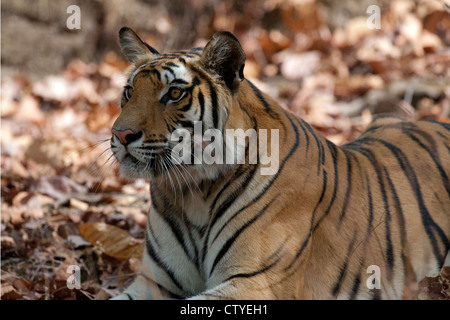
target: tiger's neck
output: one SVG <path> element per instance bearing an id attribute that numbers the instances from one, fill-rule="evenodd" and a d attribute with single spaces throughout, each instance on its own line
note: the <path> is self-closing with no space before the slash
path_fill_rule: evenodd
<path id="1" fill-rule="evenodd" d="M 234 106 L 235 110 L 242 109 L 238 117 L 244 119 L 248 129 L 253 126 L 256 119 L 256 125 L 259 129 L 278 130 L 279 134 L 279 154 L 278 171 L 273 175 L 257 176 L 258 184 L 262 186 L 266 195 L 274 194 L 278 196 L 277 214 L 282 215 L 292 214 L 290 218 L 296 226 L 296 232 L 301 236 L 297 254 L 290 262 L 288 267 L 292 268 L 297 265 L 302 264 L 301 260 L 308 261 L 310 265 L 318 265 L 313 262 L 315 256 L 309 254 L 313 245 L 317 246 L 321 245 L 333 247 L 337 242 L 329 237 L 327 230 L 342 226 L 344 229 L 352 219 L 343 220 L 351 188 L 349 172 L 349 155 L 319 133 L 306 122 L 287 111 L 283 110 L 274 100 L 260 91 L 248 81 L 243 81 L 246 90 L 242 90 L 237 101 Z M 353 184 L 353 190 L 358 190 L 359 185 Z M 264 201 L 265 195 L 261 195 L 260 201 Z M 339 182 L 345 187 L 338 188 Z M 313 237 L 321 239 L 313 242 Z M 267 197 L 266 202 L 271 201 Z M 295 207 L 295 213 L 291 212 Z M 317 252 L 322 252 L 320 248 Z"/>
<path id="2" fill-rule="evenodd" d="M 220 191 L 226 185 L 240 185 L 231 180 L 240 178 L 242 172 L 254 171 L 253 179 L 262 185 L 266 183 L 283 185 L 285 195 L 289 195 L 297 199 L 310 199 L 321 193 L 319 187 L 333 179 L 336 172 L 336 165 L 337 154 L 343 152 L 314 130 L 309 124 L 281 108 L 275 101 L 255 87 L 251 82 L 244 80 L 241 85 L 239 92 L 233 99 L 232 110 L 228 111 L 229 116 L 224 126 L 224 130 L 253 130 L 256 134 L 258 145 L 265 141 L 268 147 L 267 154 L 272 155 L 273 163 L 263 165 L 250 163 L 249 155 L 245 154 L 245 164 L 224 164 L 202 165 L 173 169 L 151 181 L 151 192 L 160 194 L 163 201 L 171 206 L 174 211 L 183 214 L 190 202 L 198 204 L 203 203 L 205 209 L 212 205 L 207 201 Z M 261 176 L 261 167 L 267 167 L 271 165 L 275 169 Z M 324 194 L 321 202 L 325 203 L 332 195 Z M 224 150 L 228 151 L 227 140 L 224 136 Z M 261 131 L 265 131 L 266 139 L 261 139 Z M 207 212 L 203 221 L 207 221 L 206 217 L 213 212 Z M 271 142 L 273 137 L 277 137 L 278 141 Z M 276 157 L 271 153 L 273 147 Z M 251 170 L 256 166 L 260 167 L 256 170 Z M 199 209 L 193 209 L 198 215 Z M 247 144 L 245 151 L 249 152 Z M 277 134 L 273 135 L 274 130 Z"/>
<path id="3" fill-rule="evenodd" d="M 268 153 L 279 153 L 271 165 L 278 170 L 262 176 L 260 169 L 269 165 L 251 164 L 247 153 L 244 164 L 213 164 L 184 169 L 174 169 L 151 181 L 152 203 L 159 213 L 186 218 L 200 228 L 207 226 L 213 218 L 222 212 L 226 206 L 230 206 L 237 201 L 248 202 L 255 196 L 262 198 L 270 190 L 281 190 L 282 206 L 298 208 L 304 222 L 304 230 L 298 230 L 304 234 L 309 235 L 318 222 L 323 223 L 323 219 L 332 211 L 325 207 L 331 207 L 338 196 L 338 190 L 329 187 L 331 181 L 337 180 L 339 168 L 337 160 L 342 151 L 315 131 L 310 125 L 283 109 L 271 98 L 257 89 L 251 82 L 243 80 L 239 92 L 235 97 L 224 128 L 229 129 L 255 130 L 259 142 L 261 130 L 266 130 L 266 142 L 269 147 Z M 278 141 L 272 144 L 272 130 L 277 131 Z M 207 178 L 202 174 L 208 170 L 213 173 Z M 319 212 L 326 212 L 321 216 Z"/>

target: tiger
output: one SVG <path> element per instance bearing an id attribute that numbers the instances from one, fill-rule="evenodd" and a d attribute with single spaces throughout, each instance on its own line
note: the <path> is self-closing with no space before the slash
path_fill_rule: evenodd
<path id="1" fill-rule="evenodd" d="M 111 149 L 118 163 L 118 173 L 129 179 L 148 179 L 150 184 L 150 208 L 145 229 L 145 247 L 140 268 L 131 284 L 113 300 L 160 299 L 402 299 L 406 288 L 427 276 L 436 275 L 449 258 L 450 218 L 450 124 L 429 120 L 413 121 L 392 115 L 379 115 L 356 140 L 338 147 L 309 124 L 281 106 L 244 76 L 246 56 L 238 39 L 228 31 L 217 31 L 203 48 L 160 53 L 144 41 L 131 28 L 123 27 L 119 33 L 120 48 L 131 64 L 120 102 L 120 112 L 112 127 Z M 254 130 L 259 137 L 263 128 L 269 147 L 256 150 L 257 163 L 249 161 L 251 136 L 245 136 L 242 148 L 237 148 L 228 138 L 218 139 L 216 145 L 222 144 L 224 152 L 245 159 L 242 163 L 180 161 L 172 157 L 172 151 L 185 137 L 172 138 L 175 131 L 182 129 L 192 134 L 199 123 L 203 132 L 213 129 L 225 134 L 227 130 Z M 276 152 L 275 172 L 262 175 L 263 155 Z M 209 141 L 191 142 L 188 146 L 206 149 Z M 267 134 L 272 129 L 277 131 L 278 137 Z"/>

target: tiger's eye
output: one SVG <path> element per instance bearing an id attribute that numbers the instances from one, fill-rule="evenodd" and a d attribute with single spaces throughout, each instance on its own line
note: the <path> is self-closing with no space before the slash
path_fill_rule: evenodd
<path id="1" fill-rule="evenodd" d="M 172 100 L 176 100 L 179 99 L 182 93 L 182 90 L 181 89 L 176 87 L 172 87 L 170 90 L 169 95 L 170 93 L 170 97 Z"/>

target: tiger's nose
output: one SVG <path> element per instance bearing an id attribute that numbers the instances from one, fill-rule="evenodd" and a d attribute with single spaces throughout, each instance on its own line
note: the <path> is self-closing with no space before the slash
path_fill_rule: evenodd
<path id="1" fill-rule="evenodd" d="M 121 143 L 125 145 L 137 140 L 142 136 L 142 132 L 135 133 L 131 130 L 130 129 L 122 130 L 117 130 L 113 128 L 112 130 L 112 134 L 116 136 L 120 141 Z"/>

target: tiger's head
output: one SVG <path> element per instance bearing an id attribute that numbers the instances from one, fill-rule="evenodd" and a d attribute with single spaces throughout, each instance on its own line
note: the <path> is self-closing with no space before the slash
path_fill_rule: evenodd
<path id="1" fill-rule="evenodd" d="M 150 178 L 179 164 L 170 159 L 171 150 L 179 141 L 172 141 L 171 137 L 175 130 L 182 128 L 193 132 L 194 124 L 198 125 L 200 120 L 203 131 L 213 128 L 223 131 L 230 112 L 233 98 L 243 78 L 245 55 L 238 40 L 230 32 L 217 32 L 205 47 L 163 54 L 159 52 L 140 39 L 134 31 L 124 26 L 119 33 L 120 45 L 124 54 L 133 65 L 122 95 L 120 104 L 121 112 L 112 128 L 111 149 L 115 157 L 119 161 L 121 174 L 128 178 Z"/>

